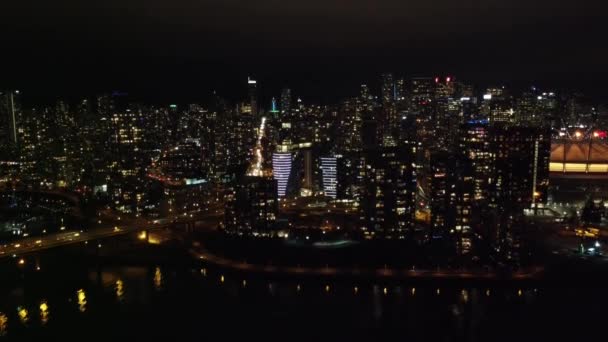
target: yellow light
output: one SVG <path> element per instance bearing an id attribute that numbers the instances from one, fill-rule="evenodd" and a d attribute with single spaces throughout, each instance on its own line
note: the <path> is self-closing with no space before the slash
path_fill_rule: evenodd
<path id="1" fill-rule="evenodd" d="M 386 287 L 383 289 L 384 296 L 385 295 L 387 295 L 388 291 Z"/>
<path id="2" fill-rule="evenodd" d="M 357 294 L 358 292 L 358 288 L 356 285 L 354 288 L 354 293 Z"/>
<path id="3" fill-rule="evenodd" d="M 0 336 L 2 336 L 6 335 L 7 328 L 8 324 L 8 318 L 4 313 L 0 312 Z"/>
<path id="4" fill-rule="evenodd" d="M 86 295 L 83 289 L 79 289 L 77 292 L 77 296 L 79 308 L 80 311 L 82 312 L 86 311 L 86 303 L 87 305 Z"/>
<path id="5" fill-rule="evenodd" d="M 412 288 L 411 291 L 411 295 L 414 296 L 416 291 L 416 288 Z"/>
<path id="6" fill-rule="evenodd" d="M 40 309 L 40 315 L 41 323 L 44 325 L 48 322 L 49 310 L 48 304 L 44 301 L 42 301 L 39 307 Z"/>
<path id="7" fill-rule="evenodd" d="M 18 315 L 21 322 L 21 323 L 26 324 L 29 320 L 28 313 L 27 309 L 22 307 L 18 307 Z"/>
<path id="8" fill-rule="evenodd" d="M 224 283 L 225 279 L 223 275 L 221 275 L 220 280 L 220 282 Z"/>
<path id="9" fill-rule="evenodd" d="M 518 296 L 522 296 L 522 291 L 520 288 L 518 291 Z"/>
<path id="10" fill-rule="evenodd" d="M 161 271 L 159 267 L 156 267 L 154 277 L 154 285 L 157 290 L 162 288 L 162 275 Z"/>
<path id="11" fill-rule="evenodd" d="M 436 291 L 436 294 L 439 295 L 440 295 L 440 291 L 439 287 Z"/>
<path id="12" fill-rule="evenodd" d="M 461 292 L 462 298 L 464 303 L 467 303 L 469 298 L 468 295 L 468 293 L 464 288 Z"/>
<path id="13" fill-rule="evenodd" d="M 143 240 L 145 240 L 147 236 L 146 231 L 143 231 L 138 234 L 138 239 Z"/>
<path id="14" fill-rule="evenodd" d="M 122 280 L 118 279 L 116 282 L 116 295 L 119 300 L 121 300 L 123 299 L 124 291 L 124 285 Z"/>
<path id="15" fill-rule="evenodd" d="M 488 288 L 486 291 L 486 296 L 490 296 L 490 291 Z"/>
<path id="16" fill-rule="evenodd" d="M 19 265 L 24 265 L 25 263 L 25 261 L 22 257 L 18 262 Z"/>
<path id="17" fill-rule="evenodd" d="M 247 281 L 245 280 L 242 281 L 242 286 L 245 287 L 247 286 Z"/>
<path id="18" fill-rule="evenodd" d="M 325 286 L 325 291 L 328 292 L 330 291 L 330 286 L 328 285 Z"/>

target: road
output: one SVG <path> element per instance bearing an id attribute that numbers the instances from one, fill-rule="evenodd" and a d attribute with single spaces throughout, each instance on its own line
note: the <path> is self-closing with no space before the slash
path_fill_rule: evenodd
<path id="1" fill-rule="evenodd" d="M 65 231 L 48 234 L 41 236 L 24 238 L 9 244 L 0 245 L 0 258 L 12 256 L 17 256 L 42 250 L 74 244 L 126 234 L 138 232 L 145 230 L 168 228 L 174 224 L 191 223 L 208 218 L 218 216 L 217 212 L 204 215 L 204 218 L 199 216 L 195 218 L 191 216 L 170 218 L 158 223 L 152 223 L 144 219 L 125 219 L 106 226 L 95 228 L 85 231 Z"/>
<path id="2" fill-rule="evenodd" d="M 83 243 L 87 241 L 99 239 L 136 232 L 147 229 L 151 229 L 167 228 L 169 224 L 160 225 L 160 224 L 155 225 L 147 223 L 145 224 L 141 223 L 124 227 L 107 227 L 97 228 L 86 231 L 69 231 L 47 234 L 43 236 L 27 238 L 8 244 L 0 246 L 0 257 L 17 256 L 29 253 L 72 244 Z"/>

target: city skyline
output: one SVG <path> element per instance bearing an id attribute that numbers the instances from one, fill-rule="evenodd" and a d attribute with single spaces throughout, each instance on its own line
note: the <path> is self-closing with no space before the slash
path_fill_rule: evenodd
<path id="1" fill-rule="evenodd" d="M 0 341 L 166 340 L 273 340 L 549 341 L 601 340 L 608 297 L 601 291 L 608 282 L 608 90 L 607 2 L 595 0 L 461 0 L 175 0 L 9 1 L 0 12 L 0 206 Z"/>

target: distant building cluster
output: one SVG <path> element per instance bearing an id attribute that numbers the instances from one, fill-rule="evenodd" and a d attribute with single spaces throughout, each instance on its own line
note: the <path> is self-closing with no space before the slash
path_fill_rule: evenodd
<path id="1" fill-rule="evenodd" d="M 515 93 L 502 86 L 477 89 L 450 76 L 401 78 L 388 73 L 382 75 L 379 88 L 362 84 L 358 95 L 328 106 L 308 103 L 286 88 L 267 101 L 260 100 L 259 81 L 248 78 L 245 101 L 232 104 L 216 95 L 208 104 L 153 106 L 130 102 L 127 94 L 115 92 L 70 103 L 59 101 L 53 106 L 23 105 L 19 91 L 0 91 L 0 188 L 39 190 L 62 188 L 81 193 L 126 214 L 160 217 L 203 210 L 211 196 L 223 203 L 225 219 L 222 226 L 228 232 L 240 235 L 271 236 L 290 233 L 281 215 L 284 206 L 298 207 L 303 199 L 315 199 L 315 205 L 341 209 L 354 219 L 347 229 L 363 239 L 407 239 L 413 236 L 451 246 L 457 256 L 476 255 L 481 245 L 507 261 L 520 258 L 523 210 L 547 203 L 550 171 L 573 169 L 565 151 L 563 160 L 551 162 L 552 141 L 563 139 L 566 134 L 589 136 L 592 129 L 606 124 L 606 111 L 592 105 L 580 94 L 559 94 L 534 88 Z M 566 145 L 553 155 L 571 148 Z"/>

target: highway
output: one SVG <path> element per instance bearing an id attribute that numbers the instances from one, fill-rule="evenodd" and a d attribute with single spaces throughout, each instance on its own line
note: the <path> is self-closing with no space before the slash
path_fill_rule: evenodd
<path id="1" fill-rule="evenodd" d="M 145 230 L 154 230 L 167 228 L 174 224 L 191 223 L 217 216 L 222 214 L 215 212 L 192 218 L 192 216 L 175 217 L 170 219 L 165 219 L 160 222 L 156 223 L 143 219 L 125 219 L 100 227 L 90 229 L 86 231 L 63 231 L 55 233 L 46 234 L 42 236 L 30 237 L 25 238 L 5 244 L 0 245 L 0 257 L 18 256 L 47 249 L 69 245 L 121 235 L 138 232 Z"/>
<path id="2" fill-rule="evenodd" d="M 170 224 L 158 224 L 140 223 L 123 227 L 102 227 L 93 229 L 86 231 L 65 231 L 36 237 L 26 238 L 7 244 L 0 246 L 0 257 L 14 256 L 18 256 L 47 249 L 73 244 L 82 243 L 89 241 L 136 232 L 147 229 L 155 229 L 166 228 Z"/>

